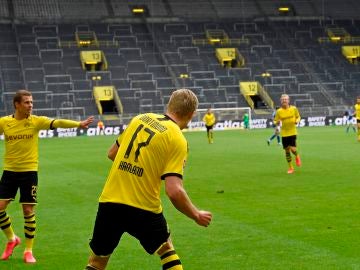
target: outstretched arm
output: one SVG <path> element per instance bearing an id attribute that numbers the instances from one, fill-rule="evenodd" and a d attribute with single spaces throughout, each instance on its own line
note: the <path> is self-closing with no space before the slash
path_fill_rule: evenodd
<path id="1" fill-rule="evenodd" d="M 89 124 L 91 124 L 94 120 L 94 116 L 91 116 L 86 119 L 80 122 L 80 127 L 83 128 L 88 128 Z"/>
<path id="2" fill-rule="evenodd" d="M 188 196 L 183 186 L 182 179 L 176 176 L 167 176 L 165 179 L 165 189 L 166 193 L 170 200 L 177 210 L 181 211 L 185 215 L 192 219 L 201 226 L 207 227 L 210 223 L 212 218 L 212 213 L 207 211 L 200 210 L 195 207 Z"/>
<path id="3" fill-rule="evenodd" d="M 52 126 L 54 128 L 71 128 L 75 127 L 88 128 L 88 125 L 93 122 L 94 118 L 92 115 L 85 120 L 80 122 L 71 120 L 63 119 L 57 119 L 53 121 Z"/>

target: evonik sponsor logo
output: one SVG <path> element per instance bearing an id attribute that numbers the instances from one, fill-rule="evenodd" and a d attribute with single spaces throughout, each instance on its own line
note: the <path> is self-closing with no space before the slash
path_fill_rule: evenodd
<path id="1" fill-rule="evenodd" d="M 10 136 L 5 135 L 5 140 L 7 141 L 22 140 L 29 139 L 33 139 L 33 134 L 19 134 L 15 135 L 8 135 Z"/>

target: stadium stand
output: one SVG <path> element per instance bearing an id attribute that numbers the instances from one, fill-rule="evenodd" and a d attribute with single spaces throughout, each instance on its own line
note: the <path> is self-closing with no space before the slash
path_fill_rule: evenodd
<path id="1" fill-rule="evenodd" d="M 249 106 L 239 89 L 239 82 L 258 81 L 276 103 L 281 93 L 288 93 L 294 103 L 306 114 L 320 113 L 326 115 L 343 112 L 344 108 L 353 102 L 360 89 L 360 66 L 350 64 L 341 53 L 342 42 L 330 42 L 328 34 L 328 29 L 345 29 L 354 38 L 351 44 L 356 44 L 360 38 L 359 21 L 355 19 L 359 11 L 355 1 L 347 0 L 340 7 L 335 0 L 328 0 L 325 7 L 321 0 L 307 1 L 293 0 L 290 7 L 297 13 L 290 16 L 279 15 L 278 5 L 271 1 L 199 0 L 187 2 L 177 0 L 155 1 L 148 0 L 128 1 L 108 0 L 104 1 L 16 0 L 8 1 L 0 0 L 0 7 L 0 69 L 1 113 L 12 113 L 11 92 L 24 87 L 34 92 L 36 111 L 51 116 L 63 116 L 80 117 L 98 113 L 92 92 L 94 85 L 114 85 L 124 107 L 124 116 L 148 110 L 161 113 L 171 93 L 177 87 L 189 87 L 198 94 L 201 107 L 228 108 Z M 94 48 L 79 48 L 76 43 L 76 35 L 80 32 L 94 32 L 100 45 L 95 48 L 104 52 L 108 67 L 105 71 L 87 71 L 82 68 L 79 55 L 81 50 L 90 50 Z M 214 49 L 227 46 L 235 47 L 245 60 L 245 65 L 226 69 L 216 58 Z M 207 34 L 209 30 L 223 31 L 229 38 L 228 44 L 209 44 Z M 130 9 L 135 6 L 145 6 L 149 12 L 143 16 L 134 15 Z"/>

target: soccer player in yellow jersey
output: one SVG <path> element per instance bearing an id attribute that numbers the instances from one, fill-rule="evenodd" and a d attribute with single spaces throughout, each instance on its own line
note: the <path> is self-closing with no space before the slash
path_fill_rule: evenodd
<path id="1" fill-rule="evenodd" d="M 206 227 L 211 223 L 212 215 L 209 211 L 200 210 L 192 203 L 183 186 L 183 174 L 188 152 L 187 142 L 180 129 L 186 128 L 196 111 L 198 104 L 198 100 L 195 94 L 187 89 L 180 89 L 173 92 L 168 102 L 166 115 L 150 113 L 141 114 L 133 118 L 126 129 L 109 149 L 108 156 L 113 162 L 104 187 L 99 199 L 99 205 L 90 245 L 91 251 L 86 270 L 101 270 L 105 269 L 109 259 L 124 233 L 128 233 L 137 239 L 147 253 L 160 255 L 162 270 L 183 270 L 182 265 L 172 243 L 166 220 L 164 217 L 160 197 L 161 186 L 164 182 L 166 194 L 176 209 L 195 221 L 198 225 Z"/>
<path id="2" fill-rule="evenodd" d="M 203 123 L 204 121 L 207 132 L 207 136 L 209 144 L 212 144 L 213 142 L 213 127 L 215 123 L 216 119 L 214 114 L 211 110 L 210 108 L 209 108 L 203 118 Z"/>
<path id="3" fill-rule="evenodd" d="M 300 167 L 301 165 L 301 161 L 300 156 L 297 151 L 296 145 L 297 133 L 296 125 L 299 123 L 301 118 L 298 109 L 294 106 L 290 105 L 290 100 L 288 94 L 283 94 L 280 99 L 281 106 L 276 112 L 275 116 L 274 121 L 277 126 L 281 125 L 281 133 L 283 148 L 285 152 L 286 159 L 288 163 L 288 173 L 291 174 L 295 171 L 292 163 L 291 152 L 296 158 L 296 165 Z"/>
<path id="4" fill-rule="evenodd" d="M 354 107 L 355 109 L 355 115 L 357 123 L 357 139 L 360 143 L 360 96 L 358 96 L 357 99 L 357 101 Z"/>
<path id="5" fill-rule="evenodd" d="M 79 127 L 86 128 L 93 121 L 93 117 L 90 117 L 84 121 L 80 122 L 61 119 L 54 120 L 43 116 L 38 116 L 32 115 L 33 103 L 31 92 L 24 90 L 20 90 L 14 95 L 13 102 L 15 109 L 15 114 L 0 118 L 0 134 L 4 134 L 5 151 L 3 168 L 3 173 L 0 182 L 0 227 L 6 236 L 8 240 L 5 250 L 0 259 L 7 260 L 12 254 L 15 247 L 20 244 L 20 238 L 15 235 L 12 225 L 11 220 L 6 211 L 8 204 L 14 200 L 18 189 L 20 189 L 20 198 L 19 200 L 22 205 L 24 220 L 25 247 L 24 258 L 25 263 L 36 263 L 32 251 L 36 227 L 35 213 L 34 208 L 37 203 L 38 169 L 38 134 L 40 130 L 46 130 L 60 127 L 64 128 Z"/>

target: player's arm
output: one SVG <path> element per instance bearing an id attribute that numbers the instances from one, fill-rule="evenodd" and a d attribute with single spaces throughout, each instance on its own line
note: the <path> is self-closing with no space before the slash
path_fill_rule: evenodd
<path id="1" fill-rule="evenodd" d="M 280 126 L 281 120 L 278 112 L 277 110 L 274 116 L 274 119 L 273 119 L 275 127 Z"/>
<path id="2" fill-rule="evenodd" d="M 109 148 L 108 153 L 108 158 L 113 161 L 114 161 L 123 138 L 124 134 L 125 133 L 121 133 L 116 140 L 113 145 Z"/>
<path id="3" fill-rule="evenodd" d="M 298 109 L 295 107 L 295 123 L 298 124 L 299 123 L 301 119 Z"/>
<path id="4" fill-rule="evenodd" d="M 59 119 L 53 120 L 51 124 L 51 128 L 71 128 L 75 127 L 88 128 L 88 125 L 92 123 L 95 117 L 91 116 L 86 119 L 80 122 L 71 120 L 63 119 Z"/>
<path id="5" fill-rule="evenodd" d="M 119 148 L 119 144 L 117 140 L 116 141 L 109 149 L 108 152 L 108 158 L 113 161 L 114 161 L 115 158 Z"/>
<path id="6" fill-rule="evenodd" d="M 172 203 L 175 207 L 175 208 L 188 217 L 194 220 L 198 224 L 202 226 L 206 227 L 210 224 L 212 217 L 211 212 L 200 210 L 195 207 L 188 196 L 183 186 L 182 179 L 179 177 L 174 175 L 170 175 L 165 177 L 165 190 L 167 195 Z"/>

